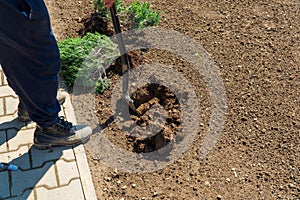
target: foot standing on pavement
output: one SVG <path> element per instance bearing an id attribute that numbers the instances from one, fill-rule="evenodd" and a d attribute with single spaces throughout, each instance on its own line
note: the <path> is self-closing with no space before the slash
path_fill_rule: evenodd
<path id="1" fill-rule="evenodd" d="M 60 104 L 57 98 L 58 82 L 58 75 L 60 68 L 60 57 L 57 43 L 52 31 L 48 11 L 43 0 L 6 0 L 0 2 L 0 64 L 7 78 L 8 83 L 18 96 L 20 100 L 18 108 L 18 120 L 25 121 L 31 120 L 37 123 L 37 127 L 34 134 L 34 145 L 38 148 L 42 149 L 54 146 L 71 146 L 79 144 L 88 140 L 92 132 L 91 128 L 85 125 L 74 125 L 63 118 L 58 116 L 60 109 Z M 109 8 L 115 0 L 103 0 L 104 4 Z"/>

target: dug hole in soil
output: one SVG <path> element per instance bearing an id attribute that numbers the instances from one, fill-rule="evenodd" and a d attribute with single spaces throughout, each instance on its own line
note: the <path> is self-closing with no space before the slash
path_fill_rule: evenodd
<path id="1" fill-rule="evenodd" d="M 299 156 L 300 148 L 299 89 L 300 85 L 299 34 L 300 21 L 299 12 L 299 2 L 295 0 L 279 1 L 264 1 L 232 2 L 192 0 L 180 1 L 162 1 L 150 0 L 151 5 L 162 12 L 161 27 L 178 31 L 194 39 L 206 49 L 219 67 L 223 78 L 227 94 L 227 117 L 222 134 L 214 148 L 205 158 L 200 158 L 198 153 L 203 137 L 209 128 L 210 108 L 210 98 L 204 82 L 199 74 L 185 61 L 169 53 L 152 50 L 145 52 L 135 52 L 143 59 L 136 63 L 161 63 L 172 67 L 180 72 L 192 83 L 200 103 L 200 128 L 192 145 L 180 158 L 165 168 L 151 173 L 134 174 L 121 172 L 103 165 L 91 155 L 87 155 L 98 199 L 241 199 L 299 199 L 300 187 Z M 146 108 L 158 102 L 165 105 L 166 109 L 174 110 L 165 126 L 161 140 L 156 135 L 146 140 L 129 137 L 111 123 L 107 135 L 114 144 L 129 151 L 142 152 L 150 152 L 160 147 L 156 145 L 158 140 L 163 141 L 163 145 L 176 139 L 176 131 L 180 124 L 179 112 L 183 112 L 170 91 L 159 92 L 160 97 L 166 94 L 170 95 L 165 102 L 153 94 L 151 99 L 139 100 L 141 116 L 131 115 L 134 120 L 144 126 L 149 122 L 149 115 Z M 58 39 L 79 35 L 80 31 L 84 29 L 84 22 L 93 12 L 92 1 L 66 1 L 46 1 L 52 18 L 53 29 Z M 100 123 L 104 123 L 114 113 L 107 105 L 112 94 L 112 87 L 102 95 L 97 96 L 98 114 Z M 161 86 L 151 85 L 139 90 L 147 96 L 155 91 L 168 89 Z M 113 85 L 120 78 L 117 72 L 109 72 L 108 75 Z M 169 101 L 173 106 L 167 107 Z"/>

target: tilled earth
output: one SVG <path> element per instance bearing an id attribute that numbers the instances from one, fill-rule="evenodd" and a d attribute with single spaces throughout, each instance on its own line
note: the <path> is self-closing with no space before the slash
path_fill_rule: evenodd
<path id="1" fill-rule="evenodd" d="M 185 61 L 167 52 L 152 50 L 141 53 L 147 63 L 155 62 L 172 66 L 183 74 L 192 84 L 200 103 L 200 128 L 192 144 L 188 149 L 178 160 L 164 168 L 153 173 L 124 173 L 103 165 L 94 159 L 92 155 L 88 155 L 90 167 L 98 199 L 238 199 L 300 199 L 300 100 L 299 96 L 300 80 L 300 2 L 296 0 L 277 1 L 273 0 L 263 1 L 256 0 L 246 1 L 219 1 L 188 0 L 182 1 L 171 0 L 165 1 L 151 0 L 151 5 L 162 12 L 162 20 L 159 26 L 168 29 L 175 30 L 192 38 L 205 48 L 220 69 L 227 95 L 227 106 L 226 119 L 222 134 L 215 146 L 206 157 L 200 158 L 198 152 L 202 139 L 209 127 L 210 107 L 210 98 L 203 79 Z M 55 34 L 58 39 L 78 35 L 83 27 L 83 19 L 87 19 L 93 11 L 93 3 L 88 1 L 57 0 L 59 1 L 47 1 Z M 122 134 L 107 134 L 116 145 L 132 151 L 146 151 L 147 143 L 130 140 Z M 108 106 L 111 90 L 107 90 L 102 96 L 97 97 L 97 101 L 101 102 L 99 115 L 100 119 L 105 121 L 111 113 Z M 168 140 L 172 140 L 174 134 L 172 130 Z M 136 121 L 147 122 L 147 118 L 142 121 L 136 117 Z M 153 102 L 160 101 L 154 98 Z M 174 130 L 178 128 L 176 124 Z"/>

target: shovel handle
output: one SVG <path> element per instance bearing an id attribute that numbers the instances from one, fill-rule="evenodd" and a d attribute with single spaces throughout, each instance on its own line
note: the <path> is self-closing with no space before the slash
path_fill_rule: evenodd
<path id="1" fill-rule="evenodd" d="M 113 25 L 117 38 L 119 51 L 120 51 L 122 63 L 122 74 L 124 75 L 129 69 L 130 64 L 129 63 L 128 55 L 126 50 L 121 28 L 120 23 L 118 16 L 116 7 L 115 2 L 110 8 L 111 17 L 112 19 Z"/>
<path id="2" fill-rule="evenodd" d="M 114 29 L 116 34 L 117 38 L 118 45 L 121 57 L 122 65 L 122 75 L 126 75 L 125 76 L 123 79 L 123 95 L 125 99 L 129 104 L 132 110 L 136 112 L 136 110 L 132 100 L 129 95 L 129 73 L 130 65 L 128 55 L 126 50 L 121 28 L 120 23 L 117 12 L 117 9 L 115 3 L 110 7 L 110 11 Z"/>

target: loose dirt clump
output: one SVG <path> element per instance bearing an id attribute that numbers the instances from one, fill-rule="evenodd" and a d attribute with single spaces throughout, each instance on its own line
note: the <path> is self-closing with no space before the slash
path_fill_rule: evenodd
<path id="1" fill-rule="evenodd" d="M 132 120 L 140 127 L 152 126 L 152 128 L 148 129 L 149 134 L 154 136 L 148 137 L 145 132 L 142 128 L 140 132 L 136 129 L 134 129 L 135 125 L 131 125 L 123 129 L 130 133 L 129 137 L 134 146 L 134 152 L 141 153 L 147 153 L 155 151 L 160 149 L 166 146 L 171 141 L 175 139 L 177 129 L 180 124 L 180 106 L 178 101 L 174 93 L 167 88 L 163 86 L 155 84 L 151 84 L 139 89 L 131 96 L 134 101 L 137 109 L 137 115 L 133 113 L 131 115 Z M 165 115 L 167 120 L 153 124 L 153 118 L 160 118 Z M 165 113 L 155 109 L 156 105 L 161 105 Z M 148 138 L 144 139 L 140 138 L 139 135 Z M 155 112 L 151 112 L 154 107 Z M 158 127 L 159 132 L 156 132 Z M 126 125 L 126 121 L 124 124 Z"/>
<path id="2" fill-rule="evenodd" d="M 105 34 L 109 36 L 111 36 L 113 35 L 113 31 L 111 28 L 110 24 L 108 20 L 104 15 L 105 14 L 97 13 L 92 13 L 89 18 L 82 19 L 83 27 L 83 28 L 78 31 L 78 33 L 81 37 L 82 36 L 89 32 L 92 33 L 93 33 L 97 32 L 101 34 Z"/>

